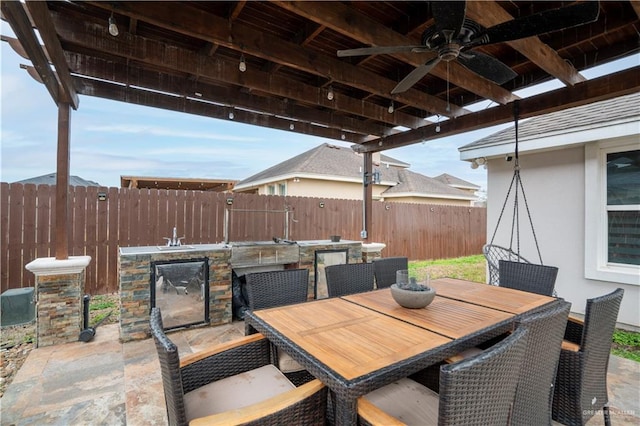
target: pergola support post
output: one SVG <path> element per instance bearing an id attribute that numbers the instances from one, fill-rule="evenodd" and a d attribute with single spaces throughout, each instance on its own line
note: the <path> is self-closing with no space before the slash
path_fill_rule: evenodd
<path id="1" fill-rule="evenodd" d="M 372 193 L 373 185 L 372 187 L 373 171 L 373 152 L 365 152 L 363 155 L 363 160 L 364 164 L 363 169 L 363 228 L 361 232 L 361 239 L 367 240 L 369 236 L 368 234 L 371 228 Z"/>
<path id="2" fill-rule="evenodd" d="M 55 250 L 55 259 L 62 260 L 68 259 L 69 255 L 68 246 L 69 226 L 68 211 L 68 190 L 70 174 L 70 126 L 71 104 L 59 102 L 58 105 L 58 130 L 57 153 L 56 189 L 55 228 L 56 243 Z"/>

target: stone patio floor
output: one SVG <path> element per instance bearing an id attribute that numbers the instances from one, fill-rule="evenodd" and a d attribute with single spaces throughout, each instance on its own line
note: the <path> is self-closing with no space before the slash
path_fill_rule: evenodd
<path id="1" fill-rule="evenodd" d="M 117 323 L 96 328 L 96 337 L 89 343 L 77 342 L 34 349 L 27 359 L 0 401 L 1 425 L 167 425 L 167 420 L 158 360 L 152 339 L 120 343 Z M 640 363 L 612 356 L 610 363 L 608 381 L 612 425 L 640 425 Z M 169 334 L 170 338 L 178 345 L 181 355 L 198 351 L 217 342 L 223 342 L 242 336 L 244 332 L 244 322 L 235 322 L 228 325 L 190 329 Z M 597 415 L 589 421 L 588 426 L 604 425 L 602 415 Z"/>

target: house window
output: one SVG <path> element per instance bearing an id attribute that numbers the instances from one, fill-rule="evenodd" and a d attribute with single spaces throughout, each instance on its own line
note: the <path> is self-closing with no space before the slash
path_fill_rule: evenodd
<path id="1" fill-rule="evenodd" d="M 279 185 L 278 183 L 279 191 L 279 195 L 286 195 L 286 185 L 284 183 L 280 183 Z"/>
<path id="2" fill-rule="evenodd" d="M 608 225 L 608 262 L 623 264 L 640 265 L 640 150 L 627 151 L 607 153 L 606 158 L 607 169 L 606 174 L 607 207 Z"/>
<path id="3" fill-rule="evenodd" d="M 585 184 L 585 274 L 587 278 L 623 283 L 640 285 L 638 277 L 640 270 L 640 153 L 636 143 L 619 141 L 587 145 L 585 152 Z"/>
<path id="4" fill-rule="evenodd" d="M 275 189 L 275 185 L 268 185 L 267 187 L 267 191 L 268 195 L 274 195 L 276 194 Z"/>

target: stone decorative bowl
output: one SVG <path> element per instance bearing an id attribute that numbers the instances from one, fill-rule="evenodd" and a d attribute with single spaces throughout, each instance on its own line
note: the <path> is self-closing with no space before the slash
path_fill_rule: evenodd
<path id="1" fill-rule="evenodd" d="M 430 304 L 434 300 L 436 293 L 435 289 L 427 286 L 418 284 L 419 289 L 407 289 L 399 287 L 398 284 L 392 284 L 390 288 L 393 299 L 401 306 L 406 308 L 415 309 L 423 308 Z"/>

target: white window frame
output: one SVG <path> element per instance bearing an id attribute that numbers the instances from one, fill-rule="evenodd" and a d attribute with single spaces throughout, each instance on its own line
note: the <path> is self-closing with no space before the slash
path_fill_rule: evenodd
<path id="1" fill-rule="evenodd" d="M 287 194 L 287 187 L 286 183 L 283 182 L 278 184 L 278 189 L 279 195 L 286 196 Z"/>
<path id="2" fill-rule="evenodd" d="M 640 286 L 640 265 L 627 265 L 608 262 L 608 220 L 606 174 L 606 162 L 607 154 L 616 152 L 638 150 L 637 141 L 633 141 L 628 138 L 585 144 L 585 278 Z"/>

